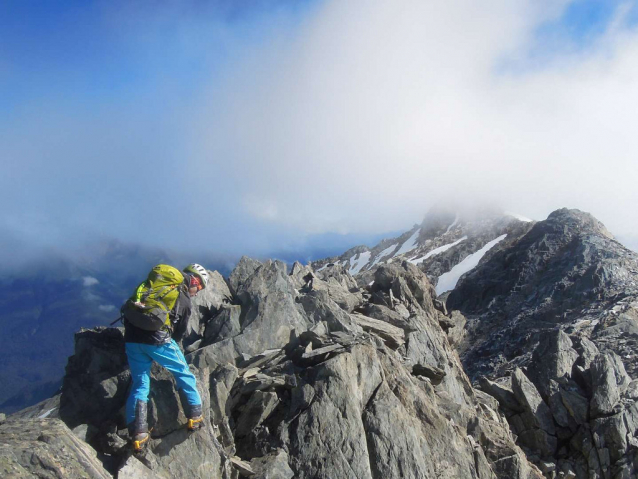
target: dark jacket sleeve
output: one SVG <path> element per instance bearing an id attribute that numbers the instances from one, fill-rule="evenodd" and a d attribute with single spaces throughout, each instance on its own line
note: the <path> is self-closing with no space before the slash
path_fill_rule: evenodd
<path id="1" fill-rule="evenodd" d="M 187 291 L 181 290 L 180 294 L 172 311 L 171 312 L 171 321 L 173 325 L 173 332 L 172 337 L 176 342 L 180 342 L 186 331 L 187 325 L 191 314 L 192 306 L 191 299 Z"/>

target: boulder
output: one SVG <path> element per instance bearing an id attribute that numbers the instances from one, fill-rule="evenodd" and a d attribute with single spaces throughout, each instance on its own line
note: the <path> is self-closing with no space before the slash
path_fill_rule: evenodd
<path id="1" fill-rule="evenodd" d="M 589 419 L 589 401 L 584 396 L 573 390 L 566 389 L 562 388 L 560 391 L 561 400 L 567 411 L 577 424 L 581 425 L 587 423 Z"/>
<path id="2" fill-rule="evenodd" d="M 63 382 L 59 413 L 61 418 L 69 427 L 74 428 L 81 424 L 99 424 L 118 417 L 121 409 L 127 397 L 127 391 L 130 380 L 130 374 L 124 348 L 123 328 L 100 328 L 89 330 L 80 330 L 75 336 L 75 354 L 69 358 Z"/>
<path id="3" fill-rule="evenodd" d="M 611 462 L 613 463 L 619 460 L 625 455 L 627 447 L 627 430 L 622 414 L 617 414 L 612 416 L 602 418 L 598 418 L 591 421 L 591 426 L 592 434 L 596 448 L 600 450 L 605 449 L 609 451 Z"/>
<path id="4" fill-rule="evenodd" d="M 287 452 L 281 449 L 277 449 L 277 450 L 263 457 L 255 458 L 250 462 L 251 468 L 253 471 L 253 479 L 294 479 L 294 473 L 288 464 L 289 458 Z"/>
<path id="5" fill-rule="evenodd" d="M 446 332 L 450 345 L 454 347 L 459 347 L 463 342 L 467 334 L 466 328 L 465 328 L 467 321 L 464 315 L 458 311 L 454 310 L 449 314 L 448 319 L 453 325 L 452 327 L 448 328 Z M 441 317 L 440 313 L 438 317 Z"/>
<path id="6" fill-rule="evenodd" d="M 254 273 L 262 267 L 262 263 L 246 256 L 242 256 L 230 275 L 228 282 L 229 289 L 232 295 L 236 296 Z"/>
<path id="7" fill-rule="evenodd" d="M 573 366 L 578 358 L 578 353 L 572 348 L 573 344 L 571 340 L 567 334 L 560 330 L 542 336 L 539 344 L 534 351 L 532 358 L 534 367 L 529 370 L 530 381 L 532 380 L 543 397 L 547 398 L 550 394 L 549 390 L 550 380 L 556 380 L 565 377 L 570 378 Z"/>
<path id="8" fill-rule="evenodd" d="M 312 291 L 325 291 L 330 299 L 346 312 L 351 312 L 358 308 L 363 302 L 363 295 L 359 292 L 352 292 L 346 289 L 339 283 L 335 281 L 325 282 L 318 279 L 314 279 L 313 284 Z"/>
<path id="9" fill-rule="evenodd" d="M 485 377 L 481 377 L 479 380 L 479 384 L 484 392 L 488 393 L 497 400 L 500 406 L 506 410 L 517 412 L 523 412 L 524 410 L 523 406 L 519 403 L 510 386 L 492 381 Z"/>
<path id="10" fill-rule="evenodd" d="M 428 364 L 415 364 L 412 369 L 412 374 L 419 376 L 423 376 L 429 378 L 434 385 L 440 384 L 443 379 L 446 375 L 445 371 L 439 368 L 427 365 Z"/>
<path id="11" fill-rule="evenodd" d="M 226 363 L 218 367 L 211 373 L 210 380 L 210 404 L 211 424 L 219 429 L 221 436 L 221 442 L 224 447 L 232 447 L 234 442 L 234 435 L 231 428 L 229 419 L 230 415 L 230 410 L 227 406 L 232 388 L 238 376 L 238 369 L 231 364 Z"/>
<path id="12" fill-rule="evenodd" d="M 302 306 L 306 316 L 311 322 L 316 324 L 322 322 L 326 323 L 329 331 L 341 331 L 353 334 L 360 334 L 363 330 L 344 309 L 332 300 L 327 290 L 313 290 L 313 291 L 300 297 L 299 301 Z"/>
<path id="13" fill-rule="evenodd" d="M 389 347 L 395 349 L 405 343 L 405 332 L 401 329 L 384 322 L 355 313 L 351 315 L 351 317 L 357 325 L 361 327 L 365 331 L 373 333 L 377 335 L 383 339 Z"/>
<path id="14" fill-rule="evenodd" d="M 614 368 L 615 364 L 609 354 L 598 354 L 592 362 L 591 367 L 592 387 L 593 391 L 590 403 L 590 416 L 594 418 L 611 414 L 618 403 L 620 399 L 620 391 L 618 387 L 616 373 Z"/>
<path id="15" fill-rule="evenodd" d="M 59 419 L 10 419 L 0 424 L 0 476 L 10 478 L 52 477 L 63 478 L 85 477 L 99 479 L 111 479 L 112 475 L 106 470 L 98 459 L 97 454 L 89 445 L 77 438 L 69 428 Z"/>
<path id="16" fill-rule="evenodd" d="M 540 429 L 550 435 L 555 435 L 556 431 L 551 411 L 540 395 L 533 383 L 527 378 L 523 371 L 517 368 L 512 374 L 512 390 L 518 402 L 522 405 L 525 410 L 533 415 L 534 421 L 534 426 Z"/>
<path id="17" fill-rule="evenodd" d="M 357 282 L 349 273 L 347 269 L 343 266 L 338 264 L 332 264 L 320 270 L 316 271 L 316 276 L 321 280 L 327 283 L 340 286 L 347 291 L 358 291 L 359 289 Z"/>
<path id="18" fill-rule="evenodd" d="M 312 274 L 316 278 L 313 270 L 311 266 L 308 265 L 304 266 L 296 260 L 291 268 L 290 276 L 293 283 L 296 289 L 300 289 L 306 285 L 306 281 L 304 279 L 305 275 Z"/>
<path id="19" fill-rule="evenodd" d="M 220 306 L 218 313 L 205 324 L 204 339 L 202 347 L 224 339 L 231 338 L 241 333 L 241 326 L 240 322 L 241 312 L 241 306 L 229 304 L 225 304 Z"/>
<path id="20" fill-rule="evenodd" d="M 250 397 L 249 401 L 243 406 L 243 410 L 236 423 L 235 434 L 237 438 L 245 436 L 264 421 L 272 412 L 279 403 L 277 394 L 273 392 L 267 392 L 256 390 Z"/>

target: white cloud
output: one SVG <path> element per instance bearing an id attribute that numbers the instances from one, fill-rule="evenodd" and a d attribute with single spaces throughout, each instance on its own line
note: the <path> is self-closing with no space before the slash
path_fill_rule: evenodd
<path id="1" fill-rule="evenodd" d="M 90 276 L 86 276 L 82 278 L 83 280 L 83 285 L 86 287 L 90 287 L 100 283 L 99 282 L 96 278 Z"/>
<path id="2" fill-rule="evenodd" d="M 99 305 L 98 308 L 101 311 L 107 312 L 111 312 L 115 310 L 116 308 L 115 306 L 111 305 Z"/>
<path id="3" fill-rule="evenodd" d="M 538 38 L 539 27 L 559 17 L 571 0 L 424 1 L 420 0 L 323 0 L 287 10 L 284 3 L 270 10 L 266 1 L 257 13 L 246 7 L 230 21 L 213 6 L 211 10 L 143 2 L 124 8 L 116 2 L 98 21 L 105 52 L 121 51 L 127 55 L 110 55 L 104 84 L 120 85 L 107 91 L 94 82 L 94 71 L 75 74 L 68 86 L 49 73 L 32 79 L 37 91 L 22 98 L 16 111 L 1 118 L 0 139 L 7 165 L 0 186 L 6 198 L 21 197 L 21 202 L 0 214 L 0 241 L 14 245 L 24 236 L 38 248 L 63 245 L 70 250 L 82 240 L 107 236 L 164 247 L 259 255 L 303 245 L 308 233 L 364 234 L 408 230 L 435 202 L 498 202 L 505 209 L 539 220 L 558 207 L 576 207 L 595 214 L 616 235 L 638 245 L 637 203 L 638 145 L 634 132 L 638 111 L 638 34 L 626 24 L 622 8 L 605 33 L 583 47 L 551 35 Z M 157 185 L 164 185 L 172 191 L 157 220 Z M 70 79 L 68 63 L 51 56 L 51 72 Z M 60 169 L 74 171 L 73 178 L 55 176 Z M 25 183 L 37 194 L 20 196 Z M 100 51 L 93 51 L 96 65 L 104 65 Z M 33 69 L 26 69 L 20 78 L 30 79 Z"/>
<path id="4" fill-rule="evenodd" d="M 403 227 L 419 220 L 432 203 L 449 198 L 474 202 L 478 198 L 497 202 L 510 210 L 540 219 L 558 207 L 575 207 L 594 213 L 615 233 L 636 236 L 637 215 L 638 137 L 634 132 L 638 114 L 638 35 L 618 22 L 590 48 L 581 52 L 568 48 L 543 61 L 528 62 L 528 52 L 535 47 L 534 32 L 546 20 L 557 17 L 568 2 L 499 1 L 478 3 L 469 1 L 431 2 L 412 0 L 328 2 L 300 29 L 257 48 L 221 85 L 216 83 L 209 105 L 197 120 L 204 131 L 189 167 L 205 182 L 220 174 L 233 179 L 235 196 L 246 198 L 246 215 L 309 232 L 336 231 L 385 231 Z"/>

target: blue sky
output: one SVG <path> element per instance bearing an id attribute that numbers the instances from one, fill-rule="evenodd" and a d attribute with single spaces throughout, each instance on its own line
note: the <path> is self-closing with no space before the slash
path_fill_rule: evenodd
<path id="1" fill-rule="evenodd" d="M 0 186 L 6 207 L 0 215 L 0 241 L 5 245 L 29 245 L 30 249 L 71 245 L 106 237 L 180 249 L 188 239 L 189 246 L 229 254 L 267 255 L 285 251 L 307 255 L 345 244 L 376 241 L 381 233 L 405 230 L 421 219 L 430 205 L 447 200 L 490 201 L 540 220 L 562 205 L 590 211 L 627 242 L 638 245 L 632 187 L 637 149 L 628 126 L 635 118 L 635 81 L 631 59 L 636 47 L 636 2 L 519 0 L 477 6 L 474 1 L 454 0 L 441 5 L 413 0 L 354 2 L 320 1 L 45 1 L 11 0 L 0 3 L 0 138 L 3 172 Z"/>

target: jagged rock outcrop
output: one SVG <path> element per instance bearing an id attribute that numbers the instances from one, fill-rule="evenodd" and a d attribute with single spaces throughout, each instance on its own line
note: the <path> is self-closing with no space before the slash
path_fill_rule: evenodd
<path id="1" fill-rule="evenodd" d="M 587 213 L 564 209 L 552 213 L 546 221 L 536 223 L 518 242 L 497 252 L 464 277 L 447 299 L 447 308 L 460 310 L 467 317 L 467 339 L 460 344 L 465 369 L 484 391 L 496 398 L 521 446 L 548 477 L 624 478 L 638 475 L 636 447 L 638 430 L 633 419 L 636 408 L 635 373 L 638 363 L 634 348 L 638 343 L 638 255 L 619 244 L 600 222 Z"/>
<path id="2" fill-rule="evenodd" d="M 76 437 L 70 429 L 59 419 L 32 419 L 14 418 L 0 422 L 0 476 L 7 478 L 30 478 L 37 477 L 109 479 L 113 476 L 106 470 L 97 456 L 96 451 L 83 441 Z"/>
<path id="3" fill-rule="evenodd" d="M 447 308 L 460 310 L 469 320 L 468 328 L 471 338 L 471 346 L 462 352 L 471 377 L 478 375 L 512 371 L 509 360 L 527 355 L 525 361 L 531 360 L 531 353 L 543 332 L 560 326 L 572 328 L 590 339 L 602 335 L 613 351 L 613 340 L 637 332 L 635 324 L 636 313 L 632 303 L 638 295 L 638 255 L 614 240 L 604 226 L 589 214 L 574 210 L 563 209 L 552 213 L 546 221 L 539 222 L 511 248 L 500 251 L 463 278 L 447 300 Z M 607 324 L 616 328 L 603 334 Z"/>
<path id="4" fill-rule="evenodd" d="M 379 268 L 378 279 L 370 292 L 360 292 L 345 270 L 316 278 L 311 288 L 299 283 L 300 270 L 288 276 L 284 264 L 243 259 L 230 277 L 228 295 L 199 316 L 198 333 L 183 341 L 205 402 L 205 427 L 188 434 L 180 398 L 171 375 L 158 367 L 152 368 L 150 419 L 153 429 L 150 447 L 142 456 L 130 456 L 123 412 L 128 383 L 122 331 L 115 328 L 80 331 L 76 336 L 76 353 L 69 361 L 60 401 L 60 417 L 94 448 L 105 469 L 119 477 L 306 478 L 429 478 L 442 477 L 477 478 L 541 478 L 541 472 L 529 462 L 514 440 L 494 398 L 472 387 L 448 338 L 460 320 L 444 314 L 434 300 L 432 287 L 424 274 L 408 261 Z M 206 334 L 210 326 L 219 330 L 220 315 L 233 324 L 224 333 Z"/>
<path id="5" fill-rule="evenodd" d="M 549 477 L 584 477 L 608 478 L 635 477 L 638 441 L 636 437 L 638 424 L 635 419 L 638 408 L 638 381 L 631 381 L 624 369 L 622 362 L 614 353 L 597 353 L 586 369 L 577 365 L 582 357 L 578 355 L 575 366 L 563 376 L 548 380 L 547 385 L 542 378 L 536 384 L 545 388 L 539 388 L 518 368 L 511 373 L 511 389 L 507 382 L 496 383 L 484 377 L 480 381 L 482 389 L 497 400 L 513 431 L 517 436 L 517 441 L 540 466 Z M 545 368 L 542 361 L 535 365 L 537 369 Z M 565 337 L 554 341 L 554 344 L 564 341 Z M 549 358 L 547 362 L 554 362 L 554 358 Z"/>

